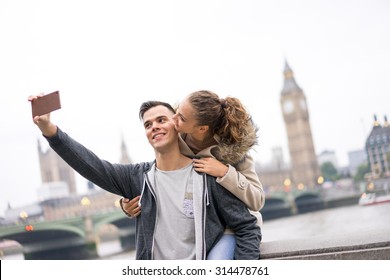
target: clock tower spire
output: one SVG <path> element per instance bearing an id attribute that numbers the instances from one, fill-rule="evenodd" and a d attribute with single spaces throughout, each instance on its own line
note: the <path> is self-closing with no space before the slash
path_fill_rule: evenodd
<path id="1" fill-rule="evenodd" d="M 287 94 L 291 92 L 292 91 L 302 91 L 300 87 L 297 84 L 294 77 L 293 72 L 290 67 L 286 60 L 285 62 L 285 66 L 283 74 L 284 74 L 284 85 L 281 94 Z"/>
<path id="2" fill-rule="evenodd" d="M 282 111 L 288 138 L 288 144 L 291 162 L 291 170 L 292 178 L 289 178 L 294 186 L 312 186 L 316 185 L 317 180 L 320 175 L 320 171 L 317 160 L 313 142 L 309 118 L 309 114 L 306 101 L 306 98 L 302 90 L 298 85 L 295 80 L 293 72 L 287 62 L 285 62 L 284 77 L 284 85 L 281 94 L 280 103 L 281 101 Z"/>

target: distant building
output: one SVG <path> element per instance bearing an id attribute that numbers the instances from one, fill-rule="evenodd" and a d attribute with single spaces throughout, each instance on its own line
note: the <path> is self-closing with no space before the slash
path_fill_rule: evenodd
<path id="1" fill-rule="evenodd" d="M 50 148 L 43 152 L 39 139 L 38 141 L 38 152 L 40 167 L 42 184 L 42 188 L 46 188 L 46 190 L 40 190 L 38 195 L 41 195 L 41 199 L 58 198 L 58 195 L 65 196 L 76 193 L 77 192 L 76 188 L 75 171 L 61 158 Z M 65 188 L 66 190 L 62 189 Z"/>
<path id="2" fill-rule="evenodd" d="M 324 150 L 326 151 L 321 152 L 317 157 L 318 163 L 320 166 L 325 163 L 328 162 L 332 163 L 332 164 L 337 170 L 339 167 L 336 155 L 334 151 Z"/>
<path id="3" fill-rule="evenodd" d="M 120 197 L 116 195 L 100 189 L 98 190 L 92 190 L 85 194 L 79 194 L 71 195 L 67 197 L 58 199 L 49 199 L 41 202 L 40 205 L 43 210 L 43 214 L 46 221 L 51 220 L 65 219 L 80 216 L 90 215 L 98 213 L 103 213 L 112 211 L 116 210 L 120 207 L 119 202 Z"/>
<path id="4" fill-rule="evenodd" d="M 273 148 L 272 149 L 272 155 L 271 160 L 272 166 L 276 169 L 281 169 L 285 164 L 284 160 L 283 151 L 281 147 L 275 147 Z"/>
<path id="5" fill-rule="evenodd" d="M 289 166 L 285 163 L 279 164 L 278 166 L 272 165 L 260 165 L 260 163 L 256 163 L 255 167 L 256 171 L 266 193 L 274 191 L 283 191 L 286 180 L 292 177 L 291 174 L 291 170 Z"/>
<path id="6" fill-rule="evenodd" d="M 366 145 L 365 146 L 372 175 L 373 178 L 384 177 L 390 176 L 390 126 L 387 120 L 387 118 L 385 115 L 383 125 L 380 124 L 375 114 L 374 119 L 374 123 L 371 131 L 366 141 Z"/>
<path id="7" fill-rule="evenodd" d="M 256 171 L 263 186 L 266 192 L 271 191 L 279 190 L 283 190 L 284 182 L 286 179 L 291 178 L 291 172 L 290 167 L 284 160 L 283 152 L 281 147 L 274 147 L 272 150 L 271 164 L 265 165 L 260 165 L 260 163 L 256 163 Z"/>
<path id="8" fill-rule="evenodd" d="M 308 107 L 305 96 L 302 90 L 296 82 L 292 71 L 287 62 L 286 61 L 284 72 L 284 85 L 281 94 L 280 101 L 284 120 L 288 138 L 288 144 L 291 162 L 291 172 L 292 178 L 290 178 L 292 186 L 297 186 L 302 184 L 306 186 L 315 186 L 320 175 L 320 169 L 318 164 L 314 146 L 310 124 Z"/>
<path id="9" fill-rule="evenodd" d="M 52 182 L 44 183 L 37 189 L 38 199 L 39 201 L 48 200 L 46 199 L 61 198 L 66 197 L 70 195 L 68 185 L 67 183 L 63 181 L 58 181 L 60 182 Z"/>
<path id="10" fill-rule="evenodd" d="M 88 191 L 84 194 L 76 194 L 75 173 L 73 169 L 64 161 L 50 148 L 46 152 L 42 152 L 42 148 L 38 140 L 38 149 L 40 165 L 41 169 L 42 185 L 38 190 L 39 202 L 32 205 L 27 205 L 22 207 L 12 208 L 9 206 L 5 212 L 5 216 L 2 223 L 17 223 L 25 219 L 31 221 L 35 221 L 41 219 L 50 220 L 63 219 L 86 215 L 91 215 L 95 213 L 102 213 L 116 210 L 120 207 L 119 202 L 120 196 L 108 192 L 101 189 L 95 189 L 93 183 L 88 181 Z M 127 153 L 126 146 L 122 138 L 121 149 L 121 155 L 120 162 L 124 164 L 130 163 L 130 158 Z"/>
<path id="11" fill-rule="evenodd" d="M 114 194 L 99 189 L 90 191 L 84 194 L 72 194 L 65 197 L 52 198 L 43 200 L 31 205 L 27 205 L 20 207 L 10 208 L 5 211 L 5 215 L 2 224 L 21 223 L 21 222 L 26 223 L 38 221 L 44 219 L 45 221 L 56 220 L 78 217 L 79 216 L 92 215 L 98 213 L 104 213 L 114 211 L 120 207 L 119 202 L 120 197 Z"/>
<path id="12" fill-rule="evenodd" d="M 5 211 L 4 219 L 3 223 L 5 224 L 18 223 L 27 223 L 30 221 L 35 221 L 40 219 L 43 215 L 43 210 L 41 206 L 37 203 L 37 204 L 26 205 L 22 207 L 16 207 L 12 208 L 9 206 Z"/>
<path id="13" fill-rule="evenodd" d="M 286 61 L 284 72 L 284 85 L 281 94 L 280 102 L 288 138 L 288 146 L 291 160 L 290 164 L 285 163 L 281 147 L 276 147 L 272 149 L 272 155 L 271 164 L 265 165 L 256 164 L 256 171 L 266 191 L 279 190 L 292 187 L 296 187 L 301 184 L 305 186 L 313 186 L 317 185 L 317 181 L 321 174 L 314 147 L 309 119 L 309 113 L 305 95 L 302 90 L 297 84 L 292 71 Z"/>
<path id="14" fill-rule="evenodd" d="M 357 174 L 358 168 L 361 165 L 365 163 L 367 163 L 367 154 L 365 150 L 354 150 L 356 151 L 352 151 L 348 152 L 348 163 L 349 170 L 351 175 L 354 176 Z"/>
<path id="15" fill-rule="evenodd" d="M 108 192 L 99 188 L 95 188 L 92 182 L 88 181 L 87 184 L 88 192 L 84 194 L 70 194 L 69 196 L 58 199 L 54 198 L 45 200 L 40 203 L 43 210 L 45 220 L 52 220 L 70 218 L 82 215 L 88 215 L 96 213 L 101 213 L 113 211 L 120 207 L 119 202 L 120 196 Z M 127 164 L 131 162 L 127 152 L 126 145 L 122 136 L 121 147 L 121 155 L 119 161 L 122 164 Z"/>
<path id="16" fill-rule="evenodd" d="M 124 138 L 122 135 L 121 148 L 121 154 L 120 163 L 123 164 L 128 164 L 132 163 L 132 161 L 129 156 L 127 149 L 127 147 L 124 140 Z"/>

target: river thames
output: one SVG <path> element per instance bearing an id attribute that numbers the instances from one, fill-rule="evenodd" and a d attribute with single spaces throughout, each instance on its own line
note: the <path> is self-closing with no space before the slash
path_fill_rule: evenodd
<path id="1" fill-rule="evenodd" d="M 263 242 L 296 239 L 302 239 L 325 236 L 330 239 L 332 235 L 337 235 L 344 234 L 348 236 L 352 235 L 357 232 L 386 228 L 390 227 L 390 203 L 385 203 L 376 205 L 364 206 L 357 205 L 328 209 L 288 217 L 265 221 L 262 228 Z M 103 259 L 134 259 L 135 255 L 135 251 L 130 251 L 119 254 L 102 258 Z"/>
<path id="2" fill-rule="evenodd" d="M 264 222 L 262 233 L 263 233 L 263 241 L 272 241 L 292 239 L 302 239 L 314 237 L 338 235 L 341 234 L 352 235 L 356 232 L 390 227 L 390 203 L 365 206 L 361 206 L 357 205 L 330 209 L 298 215 L 290 217 L 277 219 Z"/>

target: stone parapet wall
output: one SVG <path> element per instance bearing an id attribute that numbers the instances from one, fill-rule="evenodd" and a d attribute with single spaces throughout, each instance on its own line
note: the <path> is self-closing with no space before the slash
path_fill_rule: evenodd
<path id="1" fill-rule="evenodd" d="M 342 259 L 349 260 L 390 260 L 390 226 L 387 228 L 383 228 L 379 230 L 369 230 L 351 235 L 341 234 L 337 235 L 308 238 L 301 240 L 297 239 L 291 240 L 275 241 L 263 242 L 261 245 L 261 259 L 269 259 L 322 260 Z"/>

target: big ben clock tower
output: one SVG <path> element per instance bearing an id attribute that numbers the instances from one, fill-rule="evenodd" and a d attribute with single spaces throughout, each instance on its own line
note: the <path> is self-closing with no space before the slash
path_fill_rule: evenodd
<path id="1" fill-rule="evenodd" d="M 300 185 L 311 186 L 315 185 L 320 174 L 320 171 L 317 160 L 310 127 L 309 116 L 305 95 L 302 90 L 297 84 L 294 78 L 293 72 L 286 61 L 284 72 L 284 85 L 281 94 L 281 98 L 280 100 L 288 138 L 288 144 L 291 162 L 292 185 L 296 186 Z"/>

